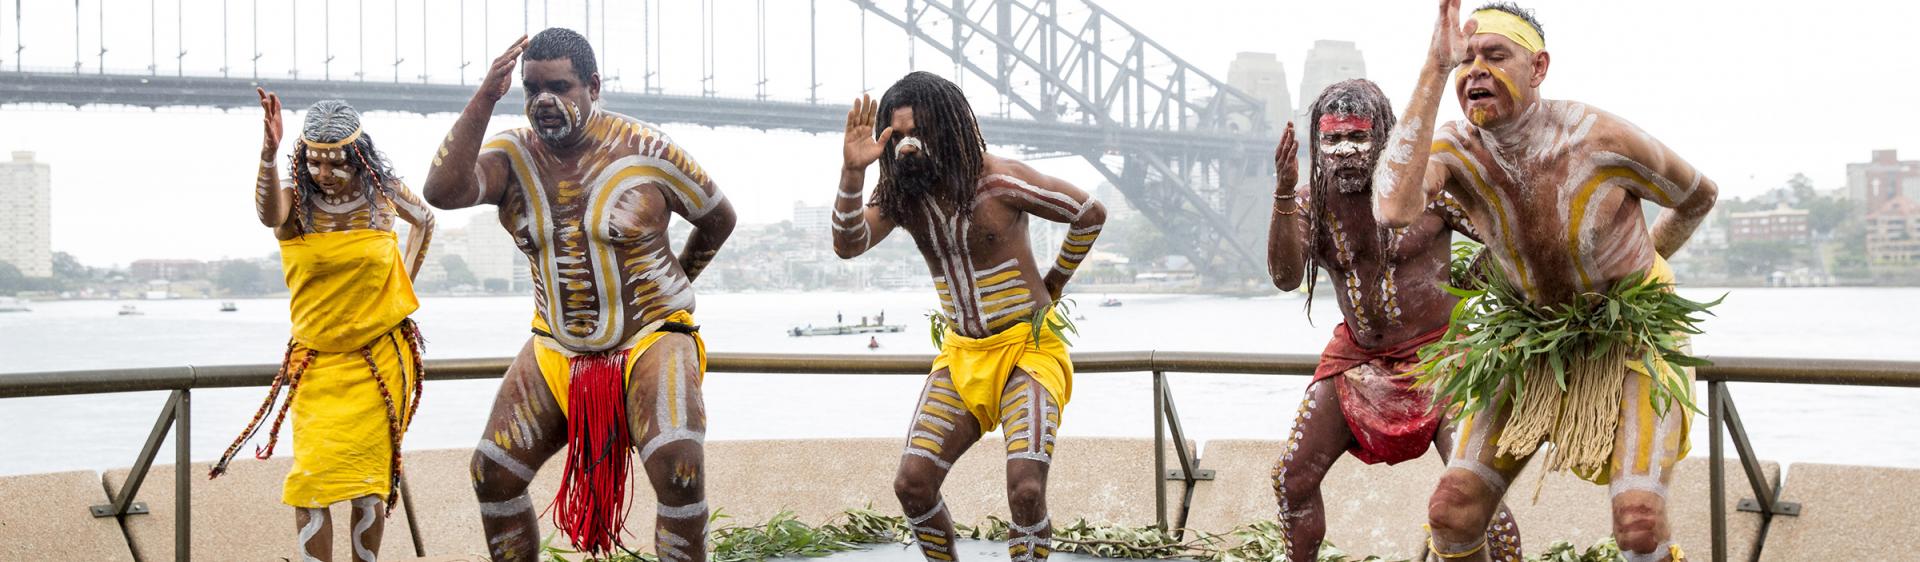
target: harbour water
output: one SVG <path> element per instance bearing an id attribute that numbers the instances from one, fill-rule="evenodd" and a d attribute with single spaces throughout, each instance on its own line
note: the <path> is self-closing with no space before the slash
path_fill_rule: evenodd
<path id="1" fill-rule="evenodd" d="M 278 362 L 288 327 L 286 299 L 237 300 L 238 311 L 221 313 L 218 300 L 33 302 L 31 312 L 0 315 L 0 372 Z M 1920 288 L 1688 289 L 1682 292 L 1698 300 L 1730 294 L 1694 345 L 1702 355 L 1919 360 Z M 1314 305 L 1310 323 L 1297 296 L 1115 295 L 1078 293 L 1076 351 L 1157 350 L 1318 353 L 1340 316 L 1325 294 Z M 935 307 L 932 290 L 898 292 L 702 293 L 696 315 L 711 352 L 931 353 L 924 315 Z M 1920 390 L 1833 386 L 1736 384 L 1730 387 L 1760 456 L 1784 461 L 1920 467 Z M 905 376 L 796 376 L 713 373 L 704 384 L 710 440 L 903 436 L 921 378 Z M 131 464 L 166 395 L 156 392 L 0 400 L 0 474 L 115 468 Z M 1191 439 L 1278 438 L 1286 432 L 1306 378 L 1181 373 L 1169 379 Z M 416 316 L 428 340 L 428 358 L 498 357 L 513 354 L 525 342 L 532 303 L 525 297 L 426 298 Z M 1062 436 L 1151 436 L 1149 376 L 1142 374 L 1083 374 L 1075 380 Z M 469 447 L 479 438 L 498 380 L 431 382 L 406 442 L 407 449 Z M 265 388 L 197 390 L 193 395 L 193 458 L 206 461 L 218 456 L 258 407 Z M 869 351 L 869 336 L 790 337 L 789 328 L 832 325 L 839 313 L 850 323 L 883 312 L 906 331 L 872 336 L 881 346 Z M 1695 452 L 1705 454 L 1705 423 L 1695 423 Z M 118 315 L 125 304 L 136 304 L 140 315 Z M 1095 306 L 1110 296 L 1125 304 L 1117 307 Z"/>

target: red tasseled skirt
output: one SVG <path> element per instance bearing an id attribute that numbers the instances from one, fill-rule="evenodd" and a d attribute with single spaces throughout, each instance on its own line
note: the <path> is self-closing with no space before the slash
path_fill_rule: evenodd
<path id="1" fill-rule="evenodd" d="M 553 506 L 554 524 L 565 532 L 576 548 L 595 556 L 614 552 L 615 548 L 625 549 L 620 536 L 629 510 L 627 488 L 631 467 L 624 370 L 627 351 L 603 355 L 581 355 L 570 359 L 571 380 L 569 385 L 567 418 L 568 452 L 563 479 Z"/>

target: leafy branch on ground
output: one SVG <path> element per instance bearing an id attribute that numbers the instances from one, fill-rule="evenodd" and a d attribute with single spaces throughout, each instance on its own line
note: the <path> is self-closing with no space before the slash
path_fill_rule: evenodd
<path id="1" fill-rule="evenodd" d="M 749 562 L 780 558 L 821 557 L 880 544 L 913 544 L 913 535 L 904 517 L 883 514 L 870 508 L 849 509 L 818 527 L 799 521 L 791 511 L 781 511 L 762 524 L 743 526 L 733 524 L 731 517 L 719 511 L 710 516 L 709 559 L 713 562 Z M 1286 541 L 1274 521 L 1261 521 L 1219 534 L 1188 530 L 1186 539 L 1155 527 L 1133 527 L 1090 523 L 1082 519 L 1053 530 L 1054 551 L 1120 559 L 1192 560 L 1206 562 L 1284 562 Z M 1582 551 L 1563 540 L 1551 544 L 1538 557 L 1529 557 L 1527 562 L 1614 562 L 1624 560 L 1611 539 L 1606 539 Z M 1006 520 L 990 516 L 978 525 L 956 525 L 956 538 L 1006 542 L 1011 527 Z M 1410 560 L 1348 554 L 1330 543 L 1323 543 L 1316 562 L 1415 562 Z M 554 544 L 558 535 L 550 535 L 542 544 L 545 562 L 587 561 L 577 552 Z M 658 562 L 651 553 L 630 552 L 597 560 L 601 562 Z"/>

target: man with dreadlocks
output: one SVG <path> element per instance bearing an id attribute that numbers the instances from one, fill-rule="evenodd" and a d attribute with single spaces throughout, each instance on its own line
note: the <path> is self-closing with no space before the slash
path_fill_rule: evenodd
<path id="1" fill-rule="evenodd" d="M 693 319 L 694 281 L 728 237 L 736 219 L 731 205 L 693 158 L 657 127 L 600 107 L 601 81 L 590 44 L 574 31 L 552 28 L 516 43 L 500 56 L 436 155 L 424 190 L 430 203 L 445 209 L 495 204 L 500 220 L 530 262 L 535 280 L 533 334 L 505 376 L 487 427 L 473 457 L 472 477 L 494 560 L 533 560 L 541 555 L 539 529 L 526 489 L 536 470 L 563 446 L 569 448 L 562 483 L 552 509 L 555 521 L 577 548 L 598 555 L 622 549 L 631 449 L 635 448 L 658 501 L 654 543 L 661 561 L 706 560 L 703 443 L 705 423 L 701 386 L 706 354 Z M 496 103 L 508 92 L 515 63 L 522 63 L 528 128 L 512 129 L 482 140 Z M 692 234 L 677 256 L 669 247 L 668 224 L 674 214 L 693 224 Z"/>
<path id="2" fill-rule="evenodd" d="M 1717 186 L 1665 145 L 1618 116 L 1577 102 L 1540 98 L 1550 61 L 1541 27 L 1530 12 L 1505 1 L 1481 7 L 1461 26 L 1458 0 L 1441 0 L 1428 55 L 1404 119 L 1395 128 L 1374 177 L 1374 213 L 1387 226 L 1402 227 L 1417 222 L 1434 199 L 1448 194 L 1460 201 L 1487 241 L 1486 297 L 1475 297 L 1454 330 L 1427 354 L 1442 407 L 1464 407 L 1449 465 L 1430 501 L 1431 551 L 1446 559 L 1485 560 L 1482 532 L 1512 479 L 1545 441 L 1552 443 L 1546 465 L 1610 487 L 1614 537 L 1629 561 L 1646 562 L 1681 558 L 1667 518 L 1667 488 L 1674 464 L 1686 453 L 1692 382 L 1682 333 L 1697 332 L 1689 315 L 1705 307 L 1671 294 L 1672 273 L 1663 259 L 1678 251 L 1715 204 Z M 1433 127 L 1449 75 L 1466 120 Z M 1643 200 L 1667 209 L 1649 227 L 1642 216 Z"/>
<path id="3" fill-rule="evenodd" d="M 265 134 L 254 194 L 258 219 L 279 238 L 286 281 L 291 293 L 292 336 L 268 397 L 245 429 L 210 471 L 210 478 L 222 475 L 243 444 L 259 430 L 283 386 L 287 393 L 257 458 L 270 458 L 287 411 L 293 411 L 293 463 L 285 481 L 282 500 L 295 509 L 303 560 L 332 560 L 331 504 L 351 501 L 353 561 L 372 562 L 380 548 L 384 521 L 401 474 L 401 441 L 421 397 L 421 336 L 409 315 L 419 307 L 411 284 L 423 261 L 434 227 L 433 213 L 401 181 L 361 127 L 360 115 L 343 100 L 316 101 L 306 112 L 304 128 L 291 156 L 291 180 L 283 183 L 272 160 L 282 138 L 281 105 L 278 96 L 256 88 L 265 116 Z M 412 226 L 404 259 L 394 230 L 396 217 Z"/>
<path id="4" fill-rule="evenodd" d="M 1062 408 L 1070 399 L 1072 368 L 1065 344 L 1057 332 L 1064 322 L 1052 309 L 1072 274 L 1088 254 L 1105 221 L 1105 208 L 1082 190 L 1013 160 L 988 154 L 970 106 L 959 86 L 928 72 L 913 72 L 889 88 L 878 103 L 864 95 L 848 113 L 841 175 L 832 226 L 835 252 L 848 260 L 874 247 L 898 226 L 911 235 L 930 268 L 943 310 L 935 318 L 941 350 L 917 404 L 894 487 L 925 557 L 934 560 L 955 560 L 953 522 L 938 492 L 950 466 L 985 432 L 1002 425 L 1006 443 L 1008 501 L 1012 512 L 1009 551 L 1013 561 L 1046 560 L 1051 549 L 1051 528 L 1045 504 L 1046 479 Z M 1027 216 L 1070 225 L 1061 250 L 1044 274 L 1028 247 Z M 877 160 L 881 171 L 871 203 L 863 205 L 866 168 Z"/>
<path id="5" fill-rule="evenodd" d="M 1276 154 L 1279 179 L 1270 225 L 1267 263 L 1275 286 L 1289 292 L 1306 280 L 1311 298 L 1314 273 L 1324 267 L 1338 289 L 1335 296 L 1345 321 L 1336 327 L 1297 413 L 1291 435 L 1272 473 L 1282 532 L 1292 561 L 1314 561 L 1326 530 L 1320 482 L 1345 450 L 1364 462 L 1393 464 L 1423 456 L 1430 441 L 1443 456 L 1452 449 L 1440 412 L 1431 407 L 1431 392 L 1413 389 L 1413 368 L 1419 364 L 1417 350 L 1443 336 L 1455 297 L 1444 289 L 1449 280 L 1450 236 L 1453 231 L 1477 240 L 1479 236 L 1458 203 L 1444 194 L 1428 204 L 1426 212 L 1405 228 L 1382 228 L 1371 214 L 1371 172 L 1395 120 L 1389 101 L 1374 83 L 1363 79 L 1340 82 L 1328 87 L 1312 105 L 1309 119 L 1311 172 L 1306 193 L 1298 193 L 1297 143 L 1290 123 Z M 1521 560 L 1519 533 L 1510 514 L 1504 508 L 1486 531 L 1498 561 Z"/>

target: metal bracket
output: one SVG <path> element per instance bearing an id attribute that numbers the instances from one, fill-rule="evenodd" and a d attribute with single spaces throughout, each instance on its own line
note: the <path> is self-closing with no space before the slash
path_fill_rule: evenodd
<path id="1" fill-rule="evenodd" d="M 1216 470 L 1212 469 L 1196 469 L 1193 480 L 1198 481 L 1210 481 L 1215 479 Z M 1179 469 L 1168 469 L 1164 476 L 1166 480 L 1183 481 L 1187 479 L 1183 470 Z"/>
<path id="2" fill-rule="evenodd" d="M 1799 516 L 1801 509 L 1801 504 L 1797 502 L 1776 501 L 1774 515 Z M 1761 506 L 1757 500 L 1750 498 L 1743 498 L 1737 502 L 1736 509 L 1743 512 L 1762 513 Z"/>
<path id="3" fill-rule="evenodd" d="M 89 510 L 93 517 L 100 518 L 115 516 L 114 507 L 112 504 L 92 505 Z M 125 515 L 135 515 L 150 514 L 149 510 L 144 502 L 134 502 L 128 506 Z"/>

